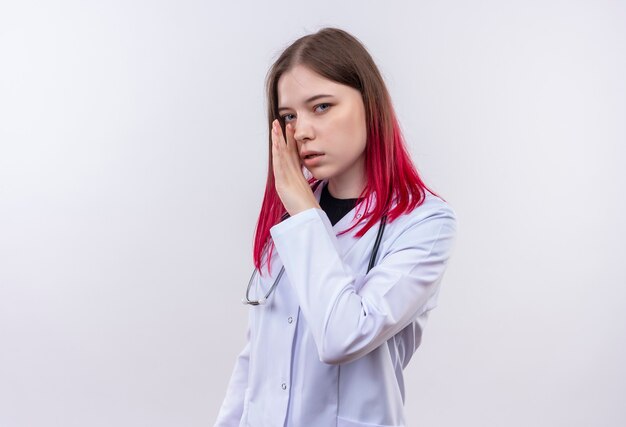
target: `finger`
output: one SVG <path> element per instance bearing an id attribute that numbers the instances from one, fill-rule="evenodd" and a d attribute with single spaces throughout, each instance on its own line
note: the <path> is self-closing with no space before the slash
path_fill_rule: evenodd
<path id="1" fill-rule="evenodd" d="M 293 125 L 290 123 L 286 125 L 286 127 L 287 147 L 289 152 L 297 154 L 297 148 L 295 147 L 294 130 Z"/>
<path id="2" fill-rule="evenodd" d="M 282 139 L 280 135 L 280 126 L 277 120 L 272 121 L 272 155 L 275 173 L 280 171 L 283 167 L 283 146 Z"/>
<path id="3" fill-rule="evenodd" d="M 295 128 L 292 122 L 286 125 L 287 145 L 289 154 L 293 159 L 294 165 L 297 165 L 297 170 L 302 174 L 303 161 L 300 157 L 300 155 L 295 137 Z"/>
<path id="4" fill-rule="evenodd" d="M 273 147 L 276 151 L 279 147 L 280 136 L 277 127 L 277 120 L 272 121 L 272 139 Z"/>
<path id="5" fill-rule="evenodd" d="M 277 146 L 279 146 L 276 148 L 282 148 L 283 145 L 286 145 L 283 134 L 281 126 L 279 121 L 277 119 L 273 121 L 273 130 Z"/>
<path id="6" fill-rule="evenodd" d="M 285 133 L 284 134 L 281 126 L 280 121 L 277 120 L 276 126 L 277 138 L 277 148 L 280 154 L 281 158 L 285 163 L 285 167 L 288 168 L 290 167 L 290 163 L 289 159 L 293 156 L 293 150 L 290 144 L 289 127 L 290 129 L 291 124 L 287 124 Z"/>
<path id="7" fill-rule="evenodd" d="M 285 150 L 286 155 L 289 159 L 289 166 L 294 165 L 298 170 L 302 169 L 299 167 L 300 161 L 299 154 L 296 145 L 294 135 L 294 128 L 292 123 L 288 123 L 286 126 L 286 136 L 287 140 L 285 145 L 286 151 Z"/>
<path id="8" fill-rule="evenodd" d="M 293 128 L 291 123 L 287 123 L 289 124 L 286 124 L 286 130 L 287 144 L 289 145 L 291 142 L 293 138 Z"/>
<path id="9" fill-rule="evenodd" d="M 279 160 L 278 157 L 278 152 L 277 143 L 276 141 L 278 137 L 277 136 L 275 126 L 275 122 L 272 122 L 271 137 L 271 148 L 272 160 L 274 167 L 275 172 L 278 165 Z"/>
<path id="10" fill-rule="evenodd" d="M 277 118 L 272 123 L 272 128 L 274 132 L 274 135 L 276 135 L 276 142 L 280 142 L 284 143 L 285 138 L 283 136 L 283 131 Z"/>

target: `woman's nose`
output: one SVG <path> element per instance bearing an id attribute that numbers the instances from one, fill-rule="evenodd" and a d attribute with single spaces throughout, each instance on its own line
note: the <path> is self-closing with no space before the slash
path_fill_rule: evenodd
<path id="1" fill-rule="evenodd" d="M 297 123 L 291 123 L 294 128 L 294 138 L 299 141 L 313 138 L 313 131 L 311 125 L 305 121 L 300 118 Z"/>

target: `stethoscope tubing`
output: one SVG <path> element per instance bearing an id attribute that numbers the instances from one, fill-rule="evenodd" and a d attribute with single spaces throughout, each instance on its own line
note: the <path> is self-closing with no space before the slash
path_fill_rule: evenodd
<path id="1" fill-rule="evenodd" d="M 284 264 L 266 295 L 259 300 L 249 300 L 249 294 L 250 288 L 255 276 L 257 273 L 257 268 L 254 269 L 248 284 L 245 297 L 241 300 L 243 304 L 248 304 L 254 306 L 260 305 L 265 303 L 276 286 L 284 272 Z M 381 218 L 377 236 L 374 245 L 371 255 L 366 275 L 375 264 L 375 261 L 386 223 L 387 216 L 385 213 Z M 287 212 L 281 219 L 282 220 L 289 216 Z"/>

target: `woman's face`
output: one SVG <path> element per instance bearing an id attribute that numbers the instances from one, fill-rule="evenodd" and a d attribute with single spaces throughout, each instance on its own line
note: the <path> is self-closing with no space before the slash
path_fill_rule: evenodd
<path id="1" fill-rule="evenodd" d="M 295 128 L 294 136 L 302 163 L 316 179 L 330 179 L 330 191 L 335 190 L 334 195 L 341 198 L 357 197 L 362 189 L 364 180 L 364 152 L 367 138 L 364 103 L 359 91 L 351 87 L 326 79 L 303 65 L 298 65 L 282 75 L 277 84 L 279 114 L 284 125 L 291 123 Z M 324 154 L 310 162 L 304 160 L 302 156 L 305 151 L 316 151 Z"/>

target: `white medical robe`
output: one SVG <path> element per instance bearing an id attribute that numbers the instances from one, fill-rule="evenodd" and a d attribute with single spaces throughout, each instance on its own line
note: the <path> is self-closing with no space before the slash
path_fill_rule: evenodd
<path id="1" fill-rule="evenodd" d="M 247 342 L 237 359 L 214 427 L 406 427 L 404 412 L 405 388 L 403 372 L 420 343 L 429 312 L 436 306 L 441 281 L 456 238 L 457 222 L 455 212 L 446 202 L 426 191 L 426 198 L 422 205 L 386 225 L 374 267 L 365 275 L 378 229 L 376 224 L 360 239 L 353 236 L 363 225 L 341 236 L 335 234 L 349 227 L 356 207 L 333 226 L 324 211 L 318 208 L 310 208 L 284 220 L 269 229 L 275 246 L 272 258 L 272 276 L 261 278 L 258 272 L 250 291 L 250 299 L 258 299 L 265 295 L 284 264 L 285 272 L 265 305 L 249 306 Z M 318 202 L 326 179 L 313 191 Z"/>

